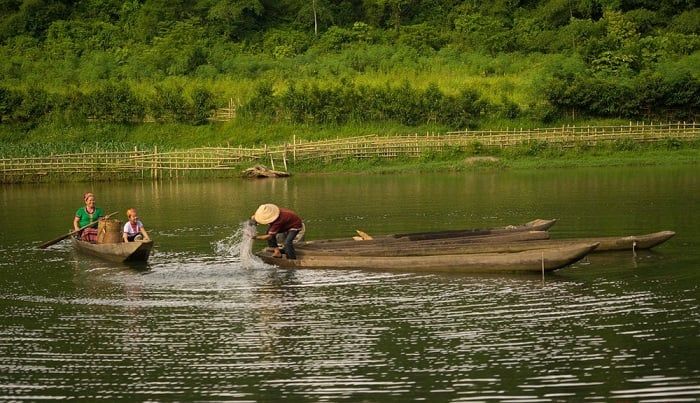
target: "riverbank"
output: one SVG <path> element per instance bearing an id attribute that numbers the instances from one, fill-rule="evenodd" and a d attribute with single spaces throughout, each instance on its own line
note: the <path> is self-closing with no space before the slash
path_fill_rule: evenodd
<path id="1" fill-rule="evenodd" d="M 700 164 L 700 144 L 685 144 L 682 148 L 664 148 L 640 147 L 634 150 L 619 150 L 599 148 L 587 150 L 566 151 L 559 153 L 551 152 L 531 155 L 495 151 L 478 156 L 463 154 L 441 154 L 429 159 L 378 159 L 341 161 L 321 164 L 313 163 L 295 165 L 289 170 L 294 174 L 308 175 L 341 174 L 389 174 L 413 172 L 417 173 L 442 171 L 452 172 L 488 170 L 513 170 L 597 167 L 598 168 L 624 166 L 679 166 Z"/>
<path id="2" fill-rule="evenodd" d="M 242 171 L 254 165 L 267 165 L 274 170 L 295 173 L 311 173 L 419 171 L 524 168 L 673 164 L 696 163 L 700 146 L 700 125 L 693 123 L 634 124 L 615 126 L 574 126 L 525 130 L 451 132 L 385 136 L 372 135 L 330 140 L 287 142 L 271 146 L 255 147 L 202 147 L 174 150 L 128 148 L 111 146 L 78 152 L 22 157 L 0 158 L 0 179 L 4 183 L 66 181 L 113 181 L 117 180 L 216 177 L 234 177 L 242 175 Z"/>
<path id="3" fill-rule="evenodd" d="M 510 149 L 483 149 L 477 156 L 469 151 L 452 150 L 415 157 L 381 158 L 349 158 L 344 160 L 326 161 L 317 160 L 293 163 L 289 162 L 287 172 L 292 176 L 341 175 L 388 175 L 414 173 L 497 171 L 548 169 L 598 168 L 628 166 L 657 166 L 662 167 L 700 165 L 700 141 L 671 146 L 657 144 L 636 146 L 634 150 L 623 150 L 602 146 L 584 149 L 566 149 L 551 147 L 536 150 L 520 148 Z M 98 166 L 82 171 L 57 173 L 50 175 L 44 171 L 21 175 L 10 175 L 4 170 L 0 177 L 3 183 L 96 182 L 170 180 L 193 180 L 213 178 L 245 178 L 244 171 L 252 166 L 251 162 L 234 164 L 227 169 L 182 171 L 172 170 L 156 174 L 152 171 L 127 171 L 115 173 L 104 171 Z M 278 171 L 284 168 L 275 166 Z"/>

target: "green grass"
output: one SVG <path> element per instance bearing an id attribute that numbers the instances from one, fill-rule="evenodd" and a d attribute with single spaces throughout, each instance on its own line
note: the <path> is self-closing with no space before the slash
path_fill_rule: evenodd
<path id="1" fill-rule="evenodd" d="M 382 174 L 413 172 L 451 172 L 512 169 L 521 170 L 543 168 L 571 168 L 621 166 L 670 166 L 700 164 L 700 142 L 685 144 L 680 148 L 667 147 L 666 144 L 642 145 L 634 150 L 617 150 L 610 145 L 587 149 L 571 149 L 547 148 L 532 152 L 525 148 L 484 150 L 476 156 L 469 152 L 451 152 L 426 155 L 419 158 L 376 159 L 351 159 L 343 161 L 329 162 L 318 161 L 299 163 L 290 167 L 291 172 L 305 174 L 329 174 L 333 173 Z"/>

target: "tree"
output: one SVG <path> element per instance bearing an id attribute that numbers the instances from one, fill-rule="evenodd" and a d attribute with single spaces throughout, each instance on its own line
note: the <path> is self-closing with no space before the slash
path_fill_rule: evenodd
<path id="1" fill-rule="evenodd" d="M 16 109 L 21 105 L 22 101 L 21 95 L 12 90 L 6 88 L 0 87 L 0 123 L 4 122 L 3 121 L 3 117 L 12 117 Z"/>
<path id="2" fill-rule="evenodd" d="M 670 29 L 676 32 L 686 34 L 700 34 L 700 9 L 697 8 L 692 10 L 686 11 L 682 13 L 675 17 L 670 25 Z"/>
<path id="3" fill-rule="evenodd" d="M 480 13 L 472 13 L 459 16 L 454 20 L 455 30 L 459 38 L 466 46 L 487 50 L 493 54 L 508 49 L 511 45 L 513 39 L 508 28 L 502 18 L 484 15 Z"/>
<path id="4" fill-rule="evenodd" d="M 368 16 L 375 24 L 379 25 L 386 21 L 391 26 L 397 31 L 399 31 L 405 13 L 413 2 L 412 0 L 365 0 L 364 5 Z"/>
<path id="5" fill-rule="evenodd" d="M 335 22 L 327 0 L 314 0 L 308 1 L 304 0 L 301 5 L 297 14 L 296 22 L 300 23 L 300 24 L 305 27 L 313 23 L 314 31 L 314 36 L 318 36 L 319 24 L 326 26 L 330 26 Z"/>
<path id="6" fill-rule="evenodd" d="M 606 73 L 615 73 L 633 70 L 637 70 L 641 50 L 638 45 L 639 34 L 636 31 L 636 27 L 634 23 L 625 19 L 624 15 L 618 11 L 606 10 L 604 20 L 606 28 L 606 36 L 602 40 L 603 45 L 599 52 L 591 62 L 595 70 L 602 71 Z"/>
<path id="7" fill-rule="evenodd" d="M 153 38 L 159 35 L 161 32 L 180 20 L 192 18 L 193 11 L 190 0 L 146 0 L 142 3 L 137 0 L 130 0 L 123 3 L 120 13 L 120 20 L 133 40 L 143 43 L 148 43 Z"/>
<path id="8" fill-rule="evenodd" d="M 261 16 L 264 10 L 264 7 L 260 0 L 215 0 L 209 9 L 207 19 L 213 24 L 215 29 L 229 37 L 239 39 L 242 37 L 243 32 L 250 30 L 255 27 L 256 18 Z"/>
<path id="9" fill-rule="evenodd" d="M 2 23 L 0 26 L 0 38 L 13 36 L 19 34 L 27 34 L 37 38 L 43 38 L 48 28 L 54 21 L 68 18 L 70 14 L 70 8 L 63 1 L 41 0 L 24 0 L 20 2 L 9 2 L 9 4 L 4 4 L 0 3 L 0 5 L 9 7 L 0 12 L 0 17 L 2 17 Z"/>

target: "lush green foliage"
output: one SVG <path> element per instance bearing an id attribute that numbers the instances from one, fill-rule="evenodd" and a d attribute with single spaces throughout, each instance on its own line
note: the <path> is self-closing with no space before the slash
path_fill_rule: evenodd
<path id="1" fill-rule="evenodd" d="M 215 106 L 211 92 L 203 88 L 194 88 L 189 98 L 184 92 L 183 88 L 158 85 L 154 86 L 153 93 L 141 96 L 123 82 L 99 82 L 94 89 L 83 92 L 74 90 L 67 93 L 49 93 L 43 89 L 32 86 L 25 90 L 16 90 L 0 87 L 0 111 L 6 120 L 17 122 L 39 122 L 46 119 L 67 119 L 71 122 L 82 121 L 95 121 L 117 123 L 141 123 L 147 113 L 159 122 L 175 122 L 197 124 L 206 123 L 208 115 Z"/>
<path id="2" fill-rule="evenodd" d="M 250 117 L 260 118 L 262 116 L 274 120 L 288 120 L 295 123 L 310 124 L 314 123 L 340 125 L 350 122 L 357 123 L 388 120 L 411 126 L 423 123 L 433 122 L 455 129 L 462 129 L 475 126 L 474 122 L 494 107 L 474 90 L 464 89 L 455 95 L 446 95 L 435 85 L 430 85 L 424 90 L 414 88 L 407 81 L 397 87 L 374 87 L 363 85 L 358 86 L 347 82 L 335 87 L 321 88 L 314 84 L 297 87 L 293 84 L 280 96 L 275 96 L 270 85 L 261 85 L 257 90 L 243 112 Z"/>
<path id="3" fill-rule="evenodd" d="M 36 138 L 48 128 L 78 128 L 99 133 L 99 124 L 120 124 L 128 131 L 138 131 L 143 122 L 205 126 L 212 109 L 233 99 L 241 108 L 236 123 L 223 128 L 246 127 L 245 140 L 255 143 L 265 142 L 269 124 L 285 131 L 288 124 L 339 127 L 370 124 L 415 127 L 434 125 L 447 129 L 508 124 L 549 124 L 566 119 L 696 119 L 700 100 L 700 10 L 693 1 L 660 0 L 655 2 L 592 0 L 485 1 L 441 0 L 200 0 L 195 2 L 180 0 L 2 0 L 0 6 L 0 121 L 4 126 L 0 141 Z M 234 138 L 220 129 L 210 129 L 221 142 Z"/>

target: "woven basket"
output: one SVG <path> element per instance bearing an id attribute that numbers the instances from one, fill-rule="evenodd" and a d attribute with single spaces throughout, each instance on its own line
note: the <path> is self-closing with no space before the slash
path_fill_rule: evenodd
<path id="1" fill-rule="evenodd" d="M 122 234 L 122 222 L 118 220 L 114 219 L 109 219 L 105 220 L 100 220 L 98 224 L 98 229 L 97 244 L 108 244 L 119 243 L 123 241 Z"/>

